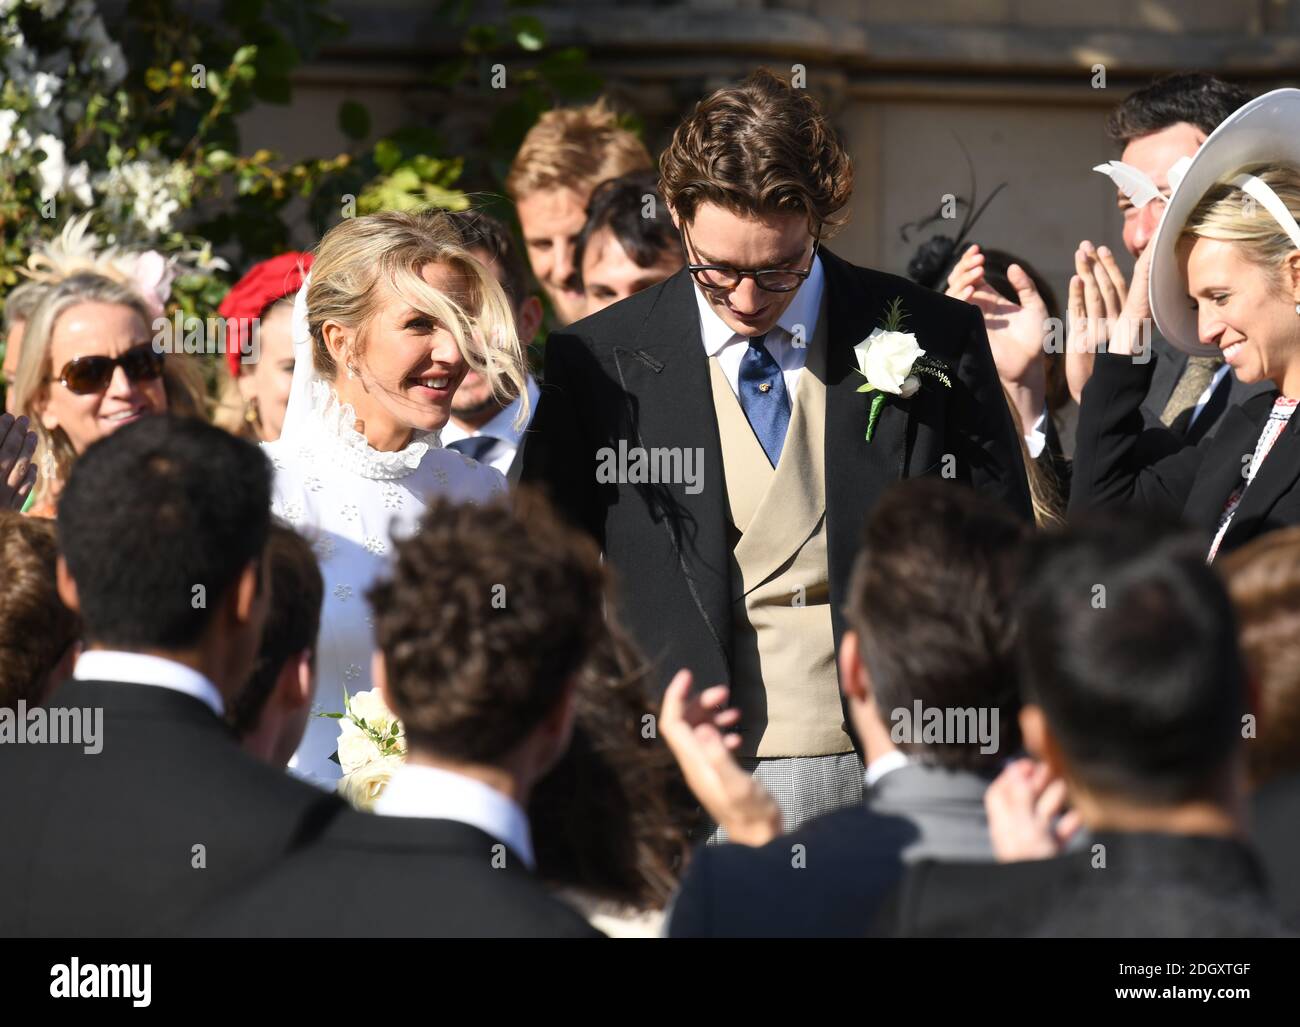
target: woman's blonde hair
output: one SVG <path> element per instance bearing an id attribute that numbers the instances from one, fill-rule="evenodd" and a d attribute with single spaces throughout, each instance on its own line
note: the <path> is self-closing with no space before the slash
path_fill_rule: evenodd
<path id="1" fill-rule="evenodd" d="M 1244 173 L 1256 176 L 1269 186 L 1295 218 L 1300 219 L 1300 167 L 1291 164 L 1271 163 L 1243 167 L 1222 179 L 1208 190 L 1189 216 L 1180 238 L 1194 237 L 1236 243 L 1246 259 L 1267 271 L 1275 288 L 1283 288 L 1281 271 L 1284 259 L 1298 248 L 1286 231 L 1264 206 L 1237 186 L 1232 185 L 1230 179 Z"/>
<path id="2" fill-rule="evenodd" d="M 97 273 L 81 272 L 46 286 L 45 294 L 24 329 L 15 384 L 16 410 L 27 416 L 39 439 L 36 454 L 37 480 L 33 491 L 35 507 L 48 505 L 65 481 L 77 454 L 62 428 L 47 430 L 41 416 L 55 369 L 51 366 L 51 342 L 57 322 L 68 309 L 83 303 L 102 303 L 126 306 L 139 315 L 147 330 L 151 331 L 152 315 L 145 301 L 131 287 Z M 205 407 L 205 388 L 202 372 L 187 355 L 172 353 L 165 358 L 163 378 L 170 412 L 203 418 Z"/>
<path id="3" fill-rule="evenodd" d="M 383 304 L 385 287 L 417 311 L 436 320 L 450 332 L 467 363 L 489 383 L 495 396 L 504 404 L 521 396 L 521 410 L 515 424 L 522 426 L 529 418 L 525 359 L 517 335 L 510 303 L 495 277 L 461 245 L 459 232 L 443 210 L 408 212 L 389 211 L 345 220 L 327 232 L 316 249 L 307 294 L 308 326 L 311 336 L 314 367 L 320 376 L 333 382 L 339 370 L 324 340 L 323 325 L 332 320 L 357 333 L 358 357 L 365 351 L 367 329 Z M 459 299 L 427 283 L 420 274 L 430 264 L 449 266 L 465 283 Z"/>

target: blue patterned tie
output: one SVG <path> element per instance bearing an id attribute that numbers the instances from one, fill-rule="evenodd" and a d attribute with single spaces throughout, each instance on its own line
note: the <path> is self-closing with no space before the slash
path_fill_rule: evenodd
<path id="1" fill-rule="evenodd" d="M 748 348 L 741 361 L 738 379 L 738 396 L 749 423 L 774 468 L 778 464 L 790 418 L 790 407 L 783 375 L 780 367 L 765 346 L 765 334 L 750 339 Z"/>
<path id="2" fill-rule="evenodd" d="M 456 440 L 448 444 L 446 448 L 458 451 L 476 461 L 483 461 L 484 457 L 493 449 L 499 440 L 491 436 L 479 435 Z"/>

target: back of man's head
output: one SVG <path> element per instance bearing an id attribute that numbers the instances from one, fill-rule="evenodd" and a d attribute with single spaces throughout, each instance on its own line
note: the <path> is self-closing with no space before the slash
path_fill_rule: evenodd
<path id="1" fill-rule="evenodd" d="M 1106 128 L 1109 138 L 1122 148 L 1134 139 L 1153 134 L 1181 123 L 1191 124 L 1208 136 L 1227 118 L 1251 98 L 1250 92 L 1207 73 L 1197 72 L 1173 74 L 1159 78 L 1125 98 L 1108 116 Z"/>
<path id="2" fill-rule="evenodd" d="M 264 553 L 271 589 L 271 600 L 256 663 L 246 685 L 227 707 L 227 720 L 240 737 L 258 731 L 276 689 L 287 669 L 296 679 L 289 684 L 297 685 L 296 677 L 303 653 L 310 653 L 309 664 L 313 664 L 320 622 L 324 585 L 317 559 L 308 541 L 289 525 L 276 521 L 271 527 Z M 302 700 L 292 710 L 276 709 L 275 714 L 294 714 L 292 727 L 288 724 L 273 725 L 278 735 L 298 735 L 276 740 L 285 752 L 286 761 L 296 749 L 305 728 L 311 700 L 310 692 L 299 697 L 295 688 L 295 697 Z"/>
<path id="3" fill-rule="evenodd" d="M 34 706 L 47 698 L 52 687 L 58 684 L 55 675 L 77 640 L 80 627 L 77 616 L 60 602 L 56 586 L 56 546 L 54 525 L 45 519 L 25 517 L 15 511 L 0 511 L 0 707 L 15 707 L 20 699 Z"/>
<path id="4" fill-rule="evenodd" d="M 1074 525 L 1061 534 L 1035 539 L 1026 553 L 1026 581 L 1018 606 L 1020 625 L 1020 676 L 1024 702 L 1040 706 L 1070 779 L 1093 794 L 1156 807 L 1215 797 L 1241 741 L 1245 703 L 1244 671 L 1237 646 L 1235 616 L 1223 585 L 1205 561 L 1203 542 L 1166 525 L 1128 516 L 1099 518 Z"/>
<path id="5" fill-rule="evenodd" d="M 962 711 L 986 711 L 986 724 L 997 710 L 995 751 L 989 751 L 964 719 L 965 737 L 927 741 L 919 723 L 908 737 L 895 737 L 896 746 L 922 763 L 976 770 L 991 769 L 1019 748 L 1018 693 L 1014 673 L 1014 634 L 1011 611 L 1019 550 L 1029 526 L 1004 507 L 955 482 L 926 477 L 892 486 L 870 514 L 850 587 L 847 618 L 859 636 L 876 708 L 886 729 L 913 723 L 915 703 L 955 718 Z"/>
<path id="6" fill-rule="evenodd" d="M 598 552 L 588 538 L 567 528 L 539 497 L 525 491 L 491 505 L 476 506 L 439 499 L 430 505 L 416 534 L 397 543 L 394 571 L 369 591 L 378 645 L 384 659 L 387 701 L 403 723 L 410 749 L 452 762 L 499 765 L 516 751 L 569 696 L 577 675 L 586 668 L 601 635 L 605 582 Z"/>
<path id="7" fill-rule="evenodd" d="M 59 548 L 74 581 L 87 642 L 102 646 L 132 650 L 187 650 L 198 644 L 221 600 L 249 564 L 258 560 L 264 548 L 270 519 L 271 465 L 255 446 L 197 419 L 163 414 L 143 418 L 92 444 L 76 463 L 60 499 L 57 529 Z"/>

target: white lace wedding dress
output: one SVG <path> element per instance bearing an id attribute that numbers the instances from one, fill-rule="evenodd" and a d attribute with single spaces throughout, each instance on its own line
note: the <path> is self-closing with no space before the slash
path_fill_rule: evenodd
<path id="1" fill-rule="evenodd" d="M 333 790 L 342 774 L 339 765 L 329 757 L 337 751 L 339 721 L 314 714 L 342 712 L 344 688 L 351 694 L 371 688 L 372 618 L 364 595 L 376 578 L 385 571 L 393 555 L 392 539 L 414 532 L 430 498 L 443 495 L 458 501 L 484 502 L 504 493 L 507 486 L 501 472 L 441 446 L 439 432 L 416 432 L 406 447 L 398 452 L 377 452 L 355 428 L 352 407 L 340 404 L 331 383 L 314 374 L 305 327 L 305 282 L 295 309 L 295 378 L 281 439 L 262 445 L 275 468 L 272 511 L 300 531 L 312 544 L 320 562 L 324 585 L 323 608 L 316 658 L 317 686 L 313 711 L 302 742 L 289 765 L 294 774 Z"/>

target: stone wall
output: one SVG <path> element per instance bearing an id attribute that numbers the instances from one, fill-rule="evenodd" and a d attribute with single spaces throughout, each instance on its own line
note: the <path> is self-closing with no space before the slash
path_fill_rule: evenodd
<path id="1" fill-rule="evenodd" d="M 617 3 L 576 0 L 530 9 L 546 23 L 553 42 L 582 44 L 609 83 L 611 95 L 643 117 L 652 149 L 661 149 L 678 118 L 700 95 L 761 65 L 788 72 L 796 64 L 806 69 L 808 87 L 827 103 L 855 159 L 854 218 L 832 247 L 851 259 L 900 273 L 919 239 L 904 243 L 899 227 L 935 211 L 945 193 L 967 196 L 970 182 L 961 143 L 974 160 L 981 196 L 1003 181 L 1008 184 L 976 228 L 977 240 L 1015 252 L 1048 276 L 1063 298 L 1073 250 L 1082 237 L 1121 248 L 1111 183 L 1088 169 L 1113 155 L 1102 131 L 1106 112 L 1137 84 L 1168 71 L 1207 69 L 1261 90 L 1295 81 L 1300 55 L 1300 3 L 1271 0 L 786 0 L 697 0 L 693 2 Z M 261 111 L 246 123 L 246 141 L 294 154 L 325 152 L 344 143 L 334 123 L 338 101 L 351 96 L 369 105 L 377 132 L 436 113 L 436 98 L 421 84 L 431 56 L 447 51 L 430 18 L 431 0 L 369 0 L 337 7 L 353 26 L 351 37 L 298 75 L 293 109 Z"/>

